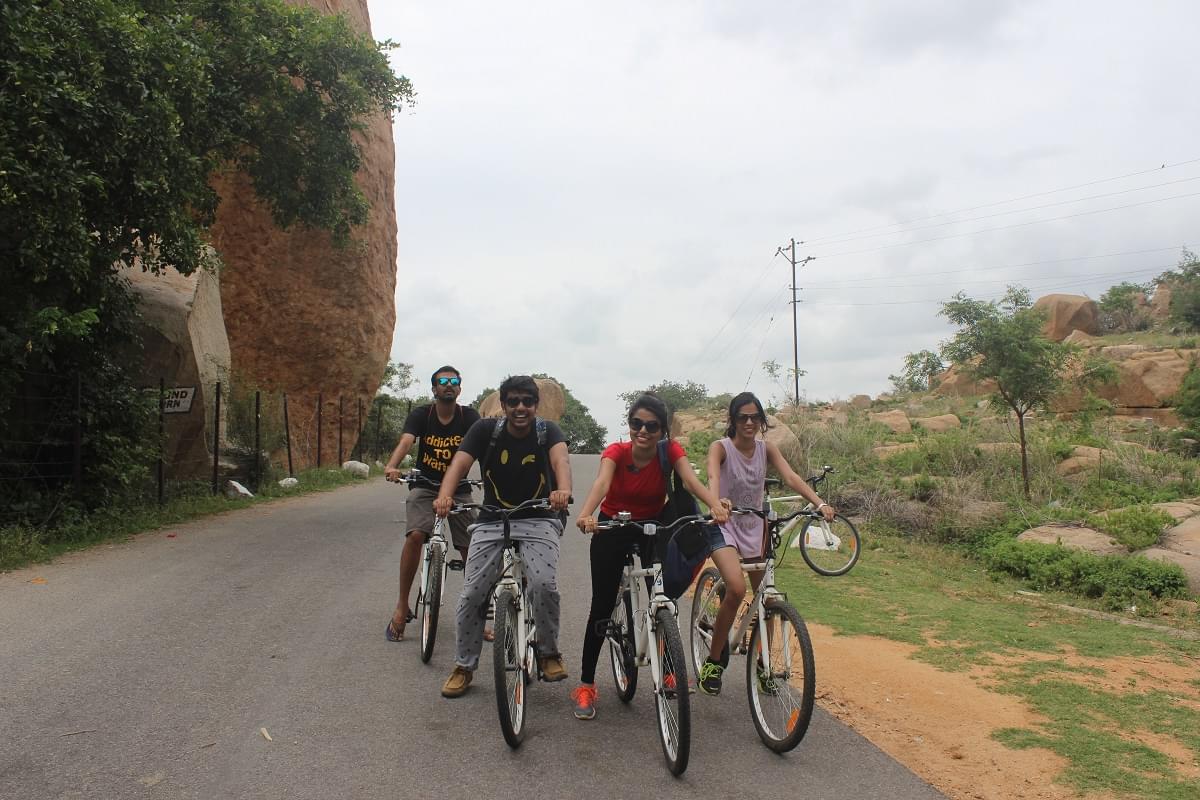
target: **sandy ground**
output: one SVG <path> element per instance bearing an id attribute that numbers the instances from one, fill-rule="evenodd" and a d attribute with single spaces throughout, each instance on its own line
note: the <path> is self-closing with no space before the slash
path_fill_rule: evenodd
<path id="1" fill-rule="evenodd" d="M 915 647 L 879 638 L 835 636 L 830 628 L 810 623 L 817 665 L 819 704 L 954 800 L 1072 800 L 1085 796 L 1054 782 L 1065 762 L 1054 753 L 1043 749 L 1010 750 L 991 738 L 992 732 L 1005 727 L 1035 727 L 1040 720 L 1020 698 L 988 690 L 993 677 L 989 671 L 946 672 L 912 658 Z M 1164 661 L 1134 658 L 1097 660 L 1055 656 L 1056 660 L 1103 667 L 1103 677 L 1088 679 L 1107 689 L 1128 691 L 1151 673 L 1158 689 L 1167 685 L 1200 704 L 1200 694 L 1194 684 L 1197 664 L 1178 666 Z M 1140 740 L 1173 757 L 1181 774 L 1200 777 L 1200 771 L 1190 751 L 1169 739 L 1152 741 Z M 1102 800 L 1106 795 L 1086 794 L 1087 800 Z"/>

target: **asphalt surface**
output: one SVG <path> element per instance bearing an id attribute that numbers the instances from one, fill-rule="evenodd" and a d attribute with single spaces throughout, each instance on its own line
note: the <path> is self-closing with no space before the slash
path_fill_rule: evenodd
<path id="1" fill-rule="evenodd" d="M 604 657 L 598 675 L 598 717 L 587 723 L 573 719 L 568 693 L 574 681 L 532 686 L 527 738 L 518 752 L 508 749 L 499 730 L 487 647 L 471 691 L 459 700 L 442 699 L 438 691 L 453 665 L 453 609 L 462 574 L 451 573 L 437 648 L 430 665 L 420 663 L 413 624 L 407 642 L 388 643 L 383 632 L 395 600 L 405 490 L 376 479 L 366 484 L 209 518 L 68 556 L 50 564 L 0 575 L 0 798 L 215 798 L 696 797 L 927 800 L 943 796 L 819 708 L 805 740 L 790 754 L 777 756 L 761 746 L 748 714 L 741 659 L 736 657 L 721 697 L 693 696 L 693 743 L 689 770 L 676 780 L 663 767 L 651 697 L 642 687 L 629 707 L 616 700 Z M 559 582 L 563 597 L 562 646 L 575 680 L 589 595 L 586 540 L 571 524 L 564 538 Z M 598 457 L 575 456 L 576 496 L 581 499 L 595 474 Z"/>

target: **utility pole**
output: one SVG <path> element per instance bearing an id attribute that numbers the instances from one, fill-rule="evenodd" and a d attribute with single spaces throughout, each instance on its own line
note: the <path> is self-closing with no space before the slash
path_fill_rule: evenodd
<path id="1" fill-rule="evenodd" d="M 800 373 L 798 361 L 798 306 L 796 276 L 797 261 L 796 256 L 796 240 L 792 237 L 789 247 L 786 251 L 783 247 L 778 247 L 777 254 L 785 254 L 791 266 L 792 274 L 791 292 L 792 291 L 793 328 L 794 362 L 793 366 L 794 388 L 794 403 L 799 408 L 799 377 Z M 798 265 L 803 266 L 816 258 L 811 256 L 806 256 Z"/>

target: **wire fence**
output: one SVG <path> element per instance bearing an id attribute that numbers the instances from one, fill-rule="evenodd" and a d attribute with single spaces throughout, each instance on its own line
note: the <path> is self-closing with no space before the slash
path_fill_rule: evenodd
<path id="1" fill-rule="evenodd" d="M 384 461 L 397 440 L 404 409 L 362 394 L 315 391 L 267 391 L 226 381 L 175 387 L 161 379 L 156 386 L 144 387 L 142 452 L 147 456 L 127 490 L 139 500 L 163 504 L 177 497 L 219 492 L 233 479 L 255 493 L 264 482 L 314 467 L 338 468 L 347 459 L 368 462 Z M 87 387 L 78 376 L 19 372 L 20 379 L 0 427 L 0 524 L 29 520 L 31 513 L 53 516 L 54 509 L 46 510 L 46 497 L 81 498 L 107 432 L 90 427 L 91 403 Z"/>

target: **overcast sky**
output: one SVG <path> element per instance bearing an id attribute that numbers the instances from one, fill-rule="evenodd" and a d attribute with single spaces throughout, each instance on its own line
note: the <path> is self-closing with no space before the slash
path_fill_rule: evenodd
<path id="1" fill-rule="evenodd" d="M 421 378 L 446 361 L 464 371 L 464 402 L 510 373 L 546 372 L 560 379 L 615 436 L 625 431 L 617 394 L 667 379 L 703 382 L 712 393 L 755 390 L 767 403 L 785 394 L 760 368 L 767 359 L 791 366 L 790 264 L 775 251 L 797 238 L 797 257 L 816 256 L 799 271 L 801 393 L 810 401 L 884 392 L 907 352 L 936 347 L 953 332 L 936 312 L 959 289 L 982 299 L 1000 296 L 1006 283 L 1023 283 L 1036 297 L 1053 292 L 1099 294 L 1120 280 L 1145 281 L 1177 263 L 1183 244 L 1200 250 L 1200 61 L 1195 57 L 1200 5 L 1193 2 L 1021 2 L 945 0 L 882 2 L 409 2 L 371 0 L 373 33 L 400 42 L 392 63 L 413 82 L 419 101 L 395 119 L 399 256 L 394 359 L 414 363 Z"/>

